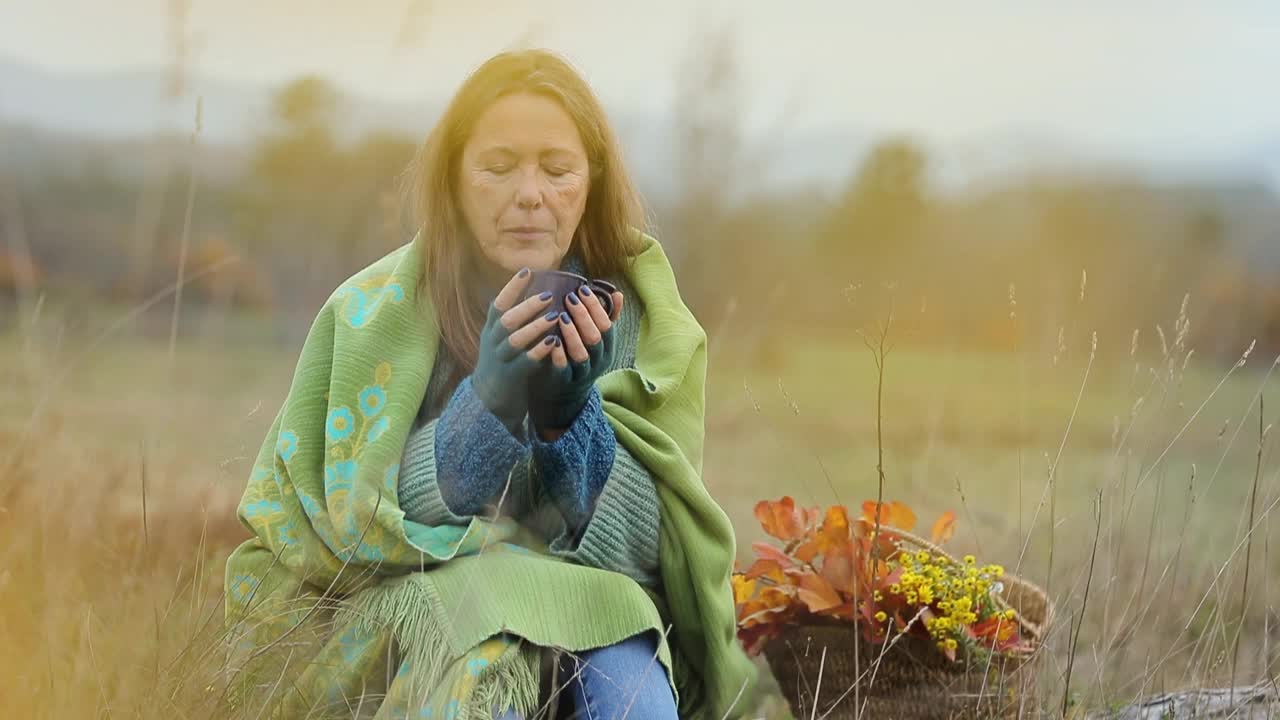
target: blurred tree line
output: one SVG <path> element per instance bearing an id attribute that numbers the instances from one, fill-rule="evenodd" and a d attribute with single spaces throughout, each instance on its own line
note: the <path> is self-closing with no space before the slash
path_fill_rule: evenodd
<path id="1" fill-rule="evenodd" d="M 1054 354 L 1063 346 L 1086 347 L 1093 330 L 1117 356 L 1129 354 L 1135 329 L 1149 337 L 1171 330 L 1186 298 L 1197 351 L 1233 362 L 1254 338 L 1263 353 L 1280 354 L 1280 275 L 1254 263 L 1231 238 L 1247 234 L 1280 251 L 1280 201 L 1262 188 L 1167 188 L 1137 178 L 1099 172 L 1041 173 L 997 186 L 943 194 L 932 186 L 929 152 L 910 137 L 884 137 L 858 158 L 840 189 L 802 188 L 786 193 L 760 193 L 732 202 L 778 148 L 745 148 L 739 130 L 742 87 L 729 28 L 711 31 L 689 55 L 682 73 L 675 120 L 683 186 L 680 205 L 662 213 L 665 240 L 680 246 L 682 289 L 708 329 L 724 328 L 762 362 L 777 362 L 788 350 L 782 338 L 837 333 L 851 334 L 879 323 L 892 307 L 903 341 L 1010 351 L 1028 347 Z"/>
<path id="2" fill-rule="evenodd" d="M 714 336 L 723 329 L 767 363 L 787 352 L 777 338 L 852 332 L 879 317 L 890 297 L 912 342 L 960 344 L 1005 350 L 1029 342 L 1052 351 L 1065 331 L 1084 335 L 1096 329 L 1111 347 L 1128 347 L 1133 329 L 1169 328 L 1188 292 L 1201 350 L 1234 359 L 1251 337 L 1280 352 L 1280 282 L 1254 270 L 1230 242 L 1240 220 L 1210 195 L 1183 194 L 1134 180 L 1096 175 L 1043 176 L 988 189 L 942 195 L 932 185 L 929 152 L 909 137 L 884 138 L 856 161 L 842 187 L 761 192 L 755 181 L 774 149 L 747 146 L 740 129 L 744 93 L 727 32 L 702 42 L 682 75 L 672 136 L 677 160 L 672 199 L 650 209 L 657 233 L 673 258 L 687 301 Z M 346 110 L 336 90 L 320 77 L 302 77 L 277 92 L 267 122 L 234 171 L 198 175 L 185 273 L 191 280 L 183 302 L 221 312 L 239 308 L 298 325 L 348 274 L 409 239 L 397 183 L 421 138 L 376 131 L 343 143 L 335 128 Z M 123 178 L 90 157 L 77 172 L 12 182 L 20 191 L 0 207 L 0 228 L 19 228 L 34 257 L 18 257 L 13 241 L 0 246 L 0 298 L 17 292 L 23 272 L 43 287 L 81 297 L 136 303 L 165 290 L 176 278 L 192 166 L 228 149 L 174 144 L 148 178 Z"/>

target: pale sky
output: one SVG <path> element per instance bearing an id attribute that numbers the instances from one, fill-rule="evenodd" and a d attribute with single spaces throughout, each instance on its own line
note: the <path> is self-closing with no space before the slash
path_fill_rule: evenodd
<path id="1" fill-rule="evenodd" d="M 736 38 L 750 127 L 773 126 L 781 117 L 788 128 L 850 127 L 869 132 L 911 132 L 931 142 L 961 144 L 1006 134 L 1056 140 L 1108 157 L 1233 158 L 1263 149 L 1280 157 L 1280 2 L 1246 2 L 977 0 L 898 3 L 636 0 L 595 2 L 488 0 L 368 0 L 340 3 L 322 0 L 191 0 L 187 24 L 195 70 L 231 80 L 275 84 L 303 72 L 319 72 L 354 90 L 397 100 L 446 95 L 484 58 L 512 44 L 530 42 L 562 52 L 584 72 L 607 104 L 666 112 L 696 28 L 731 27 Z M 57 69 L 103 69 L 164 64 L 172 58 L 172 3 L 153 0 L 0 0 L 0 54 Z"/>

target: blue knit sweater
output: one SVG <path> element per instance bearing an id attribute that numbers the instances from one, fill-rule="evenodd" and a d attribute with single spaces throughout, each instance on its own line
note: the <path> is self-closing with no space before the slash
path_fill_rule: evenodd
<path id="1" fill-rule="evenodd" d="M 571 531 L 576 534 L 589 520 L 597 498 L 607 482 L 614 463 L 617 441 L 605 415 L 599 391 L 593 388 L 586 406 L 562 436 L 553 442 L 544 441 L 525 424 L 517 436 L 484 406 L 472 387 L 471 378 L 467 377 L 459 385 L 438 421 L 435 432 L 436 479 L 442 499 L 451 512 L 459 516 L 479 515 L 498 501 L 507 487 L 511 472 L 522 460 L 531 457 L 542 487 L 561 512 Z"/>
<path id="2" fill-rule="evenodd" d="M 587 405 L 561 437 L 552 442 L 542 441 L 527 421 L 512 430 L 488 410 L 474 393 L 469 375 L 451 389 L 446 385 L 452 372 L 444 352 L 437 360 L 419 418 L 407 441 L 399 481 L 400 505 L 409 519 L 428 525 L 465 524 L 471 516 L 501 514 L 516 518 L 548 539 L 552 552 L 572 561 L 626 574 L 646 586 L 658 585 L 658 536 L 660 512 L 653 476 L 617 440 L 606 416 L 598 389 L 592 391 Z M 631 293 L 615 329 L 619 351 L 611 371 L 632 366 L 643 311 Z M 582 272 L 576 259 L 571 258 L 564 268 Z M 439 407 L 447 392 L 448 402 Z"/>

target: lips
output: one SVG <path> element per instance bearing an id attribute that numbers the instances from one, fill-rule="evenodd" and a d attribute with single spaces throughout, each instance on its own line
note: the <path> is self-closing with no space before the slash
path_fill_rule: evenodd
<path id="1" fill-rule="evenodd" d="M 509 237 L 521 242 L 536 242 L 541 241 L 552 233 L 550 230 L 529 226 L 520 226 L 507 229 L 505 232 Z"/>

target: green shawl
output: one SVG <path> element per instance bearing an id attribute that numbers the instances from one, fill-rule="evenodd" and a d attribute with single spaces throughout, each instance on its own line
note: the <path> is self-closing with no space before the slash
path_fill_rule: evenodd
<path id="1" fill-rule="evenodd" d="M 606 412 L 619 440 L 655 477 L 661 506 L 661 595 L 648 594 L 624 575 L 570 564 L 544 553 L 545 545 L 510 518 L 474 518 L 467 527 L 429 527 L 406 520 L 397 500 L 399 464 L 409 430 L 421 404 L 439 347 L 438 325 L 428 294 L 419 292 L 424 253 L 421 235 L 359 272 L 337 289 L 318 313 L 303 346 L 290 390 L 263 443 L 237 513 L 254 535 L 231 554 L 226 567 L 226 616 L 231 643 L 229 691 L 235 704 L 269 707 L 275 717 L 293 717 L 341 706 L 340 716 L 404 717 L 411 707 L 422 707 L 421 717 L 486 717 L 495 704 L 528 712 L 537 694 L 539 645 L 584 651 L 647 630 L 670 631 L 658 654 L 673 680 L 682 717 L 716 719 L 747 713 L 754 688 L 755 669 L 737 643 L 730 579 L 735 545 L 731 524 L 701 482 L 707 352 L 705 332 L 681 300 L 669 262 L 657 240 L 641 234 L 642 247 L 625 276 L 645 310 L 634 367 L 611 372 L 598 381 Z M 571 606 L 578 597 L 610 598 L 608 605 Z"/>

